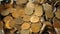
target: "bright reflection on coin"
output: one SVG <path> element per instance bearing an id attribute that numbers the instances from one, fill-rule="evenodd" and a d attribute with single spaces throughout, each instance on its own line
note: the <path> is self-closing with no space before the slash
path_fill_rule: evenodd
<path id="1" fill-rule="evenodd" d="M 23 29 L 29 29 L 30 28 L 30 24 L 28 23 L 23 23 L 21 27 Z"/>
<path id="2" fill-rule="evenodd" d="M 37 16 L 32 16 L 30 19 L 30 21 L 34 23 L 39 21 L 39 17 Z"/>

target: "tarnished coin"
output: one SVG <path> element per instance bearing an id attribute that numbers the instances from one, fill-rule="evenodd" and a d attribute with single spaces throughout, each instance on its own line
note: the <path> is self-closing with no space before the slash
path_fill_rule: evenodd
<path id="1" fill-rule="evenodd" d="M 42 5 L 37 5 L 35 6 L 35 10 L 34 14 L 37 16 L 42 16 L 43 14 L 43 10 Z"/>
<path id="2" fill-rule="evenodd" d="M 10 12 L 7 10 L 5 10 L 1 12 L 1 15 L 5 16 L 9 14 Z"/>
<path id="3" fill-rule="evenodd" d="M 27 4 L 25 8 L 25 14 L 30 15 L 33 13 L 34 8 L 34 4 L 31 2 L 27 3 Z"/>
<path id="4" fill-rule="evenodd" d="M 23 18 L 24 21 L 30 21 L 30 17 L 32 17 L 28 15 L 24 15 Z"/>
<path id="5" fill-rule="evenodd" d="M 47 3 L 42 5 L 44 9 L 44 11 L 52 11 L 52 6 L 49 4 Z"/>
<path id="6" fill-rule="evenodd" d="M 57 8 L 57 12 L 56 10 L 55 14 L 58 19 L 60 19 L 60 8 Z"/>
<path id="7" fill-rule="evenodd" d="M 28 0 L 16 0 L 16 2 L 19 6 L 20 5 L 27 3 Z"/>
<path id="8" fill-rule="evenodd" d="M 29 30 L 21 30 L 21 34 L 29 34 Z"/>
<path id="9" fill-rule="evenodd" d="M 55 18 L 54 17 L 53 24 L 55 28 L 60 28 L 60 20 L 59 20 Z"/>
<path id="10" fill-rule="evenodd" d="M 31 28 L 32 32 L 37 33 L 39 32 L 41 28 L 41 24 L 37 23 L 35 24 L 31 24 Z"/>
<path id="11" fill-rule="evenodd" d="M 39 22 L 39 17 L 37 16 L 31 16 L 30 21 L 33 23 Z"/>
<path id="12" fill-rule="evenodd" d="M 21 27 L 24 31 L 24 29 L 29 29 L 30 28 L 30 24 L 25 22 L 25 23 L 22 24 Z"/>
<path id="13" fill-rule="evenodd" d="M 16 24 L 22 24 L 23 22 L 23 20 L 20 16 L 19 18 L 15 18 L 14 20 Z"/>

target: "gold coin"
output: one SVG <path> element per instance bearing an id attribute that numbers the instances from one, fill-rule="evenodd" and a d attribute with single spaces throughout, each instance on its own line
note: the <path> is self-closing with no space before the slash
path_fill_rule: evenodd
<path id="1" fill-rule="evenodd" d="M 42 16 L 43 14 L 43 9 L 41 5 L 36 5 L 35 8 L 35 10 L 34 14 L 37 16 Z"/>
<path id="2" fill-rule="evenodd" d="M 39 21 L 39 17 L 37 16 L 31 16 L 30 21 L 33 23 L 35 23 Z"/>
<path id="3" fill-rule="evenodd" d="M 6 16 L 4 19 L 5 25 L 6 28 L 11 29 L 10 23 L 9 22 L 14 19 L 10 16 Z"/>
<path id="4" fill-rule="evenodd" d="M 16 0 L 16 2 L 19 6 L 20 5 L 27 3 L 28 0 Z"/>
<path id="5" fill-rule="evenodd" d="M 29 30 L 21 30 L 21 34 L 29 34 Z"/>
<path id="6" fill-rule="evenodd" d="M 28 15 L 24 15 L 23 18 L 24 21 L 30 21 L 30 17 L 32 17 Z"/>
<path id="7" fill-rule="evenodd" d="M 1 15 L 5 16 L 9 14 L 10 12 L 7 10 L 5 10 L 1 12 Z"/>
<path id="8" fill-rule="evenodd" d="M 41 27 L 40 28 L 41 24 L 37 23 L 35 24 L 31 24 L 31 28 L 32 32 L 37 33 L 39 32 Z"/>
<path id="9" fill-rule="evenodd" d="M 60 8 L 57 8 L 57 12 L 56 10 L 55 14 L 58 19 L 60 19 Z"/>
<path id="10" fill-rule="evenodd" d="M 44 11 L 52 11 L 52 6 L 49 4 L 47 3 L 42 5 L 44 9 Z"/>
<path id="11" fill-rule="evenodd" d="M 24 9 L 17 9 L 17 11 L 13 12 L 12 15 L 14 18 L 22 17 L 25 13 L 24 14 Z"/>
<path id="12" fill-rule="evenodd" d="M 24 31 L 24 29 L 29 29 L 30 28 L 30 24 L 25 22 L 25 23 L 22 24 L 21 27 Z"/>
<path id="13" fill-rule="evenodd" d="M 20 16 L 19 18 L 15 18 L 14 20 L 16 24 L 22 24 L 23 22 L 23 20 Z"/>
<path id="14" fill-rule="evenodd" d="M 30 2 L 28 3 L 27 4 L 25 8 L 25 14 L 30 15 L 33 13 L 34 8 L 34 4 Z"/>
<path id="15" fill-rule="evenodd" d="M 14 19 L 10 16 L 7 16 L 3 19 L 5 23 L 8 21 L 12 20 Z"/>

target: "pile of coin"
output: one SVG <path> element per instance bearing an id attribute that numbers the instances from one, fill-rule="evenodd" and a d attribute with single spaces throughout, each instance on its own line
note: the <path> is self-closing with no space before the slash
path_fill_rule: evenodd
<path id="1" fill-rule="evenodd" d="M 1 1 L 0 2 L 1 2 L 0 7 L 0 11 L 1 9 L 0 14 L 0 34 L 59 34 L 60 32 L 60 22 L 59 24 L 60 20 L 60 11 L 59 13 L 60 9 L 60 1 L 58 0 L 10 0 L 8 3 L 8 0 L 3 1 L 5 0 Z M 3 32 L 2 33 L 2 31 L 3 31 Z"/>

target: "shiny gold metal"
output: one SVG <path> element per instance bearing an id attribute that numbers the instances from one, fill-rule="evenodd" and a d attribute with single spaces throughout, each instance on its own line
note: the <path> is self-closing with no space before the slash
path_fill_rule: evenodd
<path id="1" fill-rule="evenodd" d="M 41 25 L 42 24 L 37 23 L 35 24 L 31 24 L 31 28 L 32 32 L 37 33 L 40 31 Z"/>
<path id="2" fill-rule="evenodd" d="M 37 5 L 35 6 L 35 10 L 34 14 L 37 16 L 42 16 L 43 14 L 43 10 L 42 5 Z"/>
<path id="3" fill-rule="evenodd" d="M 33 23 L 39 22 L 39 17 L 37 16 L 31 16 L 30 21 Z"/>
<path id="4" fill-rule="evenodd" d="M 21 27 L 24 31 L 24 29 L 29 29 L 30 28 L 30 24 L 25 22 L 25 23 L 22 24 Z"/>

